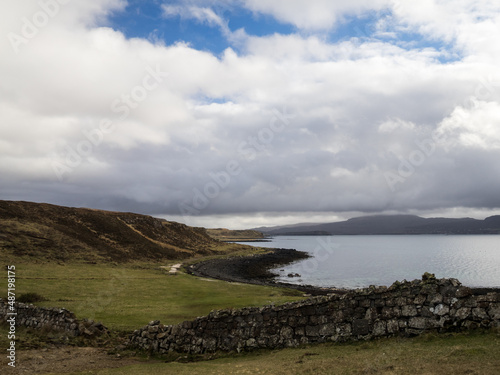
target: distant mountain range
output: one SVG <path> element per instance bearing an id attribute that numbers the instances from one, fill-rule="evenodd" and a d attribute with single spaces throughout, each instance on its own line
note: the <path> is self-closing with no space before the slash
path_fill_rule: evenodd
<path id="1" fill-rule="evenodd" d="M 379 235 L 424 234 L 500 234 L 500 215 L 491 216 L 483 220 L 479 220 L 471 218 L 461 218 L 457 219 L 447 218 L 424 218 L 413 215 L 376 215 L 374 216 L 366 216 L 353 218 L 346 221 L 329 223 L 315 224 L 299 224 L 275 227 L 262 227 L 253 229 L 270 236 L 275 235 Z"/>

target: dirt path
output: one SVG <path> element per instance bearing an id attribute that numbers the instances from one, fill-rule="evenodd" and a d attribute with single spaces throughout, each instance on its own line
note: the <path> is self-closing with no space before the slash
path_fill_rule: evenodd
<path id="1" fill-rule="evenodd" d="M 107 354 L 107 350 L 102 348 L 80 347 L 60 347 L 62 348 L 39 349 L 18 351 L 16 354 L 16 368 L 7 365 L 8 360 L 3 355 L 0 359 L 0 374 L 33 374 L 60 373 L 62 374 L 83 371 L 99 370 L 109 368 L 116 368 L 136 364 L 144 363 L 145 362 L 135 357 L 125 358 L 116 355 L 111 355 Z"/>

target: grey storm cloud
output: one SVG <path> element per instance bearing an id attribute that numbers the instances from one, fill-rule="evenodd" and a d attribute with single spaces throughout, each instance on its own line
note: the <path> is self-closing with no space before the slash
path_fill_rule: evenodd
<path id="1" fill-rule="evenodd" d="M 500 6 L 489 2 L 471 12 L 467 0 L 457 5 L 426 2 L 427 11 L 418 10 L 409 2 L 379 1 L 319 2 L 311 9 L 306 1 L 280 2 L 247 1 L 236 3 L 254 12 L 270 15 L 297 28 L 297 32 L 289 35 L 253 36 L 224 29 L 229 42 L 238 39 L 239 52 L 229 46 L 221 55 L 195 49 L 185 42 L 169 45 L 142 39 L 127 39 L 120 31 L 98 26 L 113 10 L 124 8 L 121 1 L 99 0 L 90 5 L 80 0 L 63 6 L 37 36 L 13 46 L 12 37 L 0 40 L 1 60 L 0 190 L 2 199 L 43 201 L 59 204 L 138 212 L 176 218 L 193 224 L 210 222 L 196 219 L 213 215 L 214 225 L 221 216 L 254 217 L 254 224 L 285 217 L 301 219 L 329 213 L 370 212 L 445 212 L 449 210 L 494 210 L 499 208 L 500 166 L 500 79 L 498 75 Z M 391 14 L 377 24 L 379 35 L 397 35 L 393 38 L 355 37 L 331 42 L 323 35 L 341 22 L 344 14 L 351 16 L 388 8 Z M 177 3 L 166 16 L 206 21 L 214 28 L 227 27 L 219 12 L 210 11 L 212 2 L 194 1 L 187 7 Z M 2 36 L 20 28 L 18 20 L 35 13 L 37 2 L 11 2 L 0 5 Z M 405 29 L 431 41 L 426 48 L 396 37 Z M 447 48 L 431 47 L 437 37 Z M 229 0 L 224 6 L 238 6 Z"/>

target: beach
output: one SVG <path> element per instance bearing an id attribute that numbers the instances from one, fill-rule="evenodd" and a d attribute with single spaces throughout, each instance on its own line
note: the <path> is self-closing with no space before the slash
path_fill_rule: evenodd
<path id="1" fill-rule="evenodd" d="M 214 259 L 200 262 L 188 267 L 187 272 L 196 276 L 212 278 L 232 282 L 246 283 L 279 287 L 284 287 L 298 290 L 311 295 L 324 295 L 334 293 L 341 293 L 346 292 L 342 289 L 330 288 L 325 288 L 308 285 L 298 285 L 275 281 L 274 279 L 277 275 L 271 272 L 271 269 L 286 265 L 310 257 L 306 252 L 299 251 L 292 249 L 270 249 L 269 253 L 244 257 L 236 257 L 221 259 Z"/>

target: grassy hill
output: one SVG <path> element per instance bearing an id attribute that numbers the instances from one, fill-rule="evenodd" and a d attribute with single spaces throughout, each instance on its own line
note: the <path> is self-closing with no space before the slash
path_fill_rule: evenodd
<path id="1" fill-rule="evenodd" d="M 264 234 L 256 230 L 231 230 L 224 228 L 219 228 L 215 229 L 207 229 L 207 233 L 212 237 L 218 240 L 223 241 L 238 241 L 243 242 L 260 241 L 265 239 Z"/>
<path id="2" fill-rule="evenodd" d="M 198 255 L 209 255 L 217 253 L 221 247 L 221 243 L 208 235 L 204 228 L 194 228 L 181 224 L 138 214 L 106 211 L 81 208 L 74 208 L 27 202 L 0 201 L 0 248 L 3 254 L 18 257 L 64 261 L 73 260 L 82 260 L 92 262 L 122 262 L 140 260 L 184 259 Z"/>
<path id="3" fill-rule="evenodd" d="M 35 305 L 49 307 L 64 307 L 74 312 L 78 318 L 89 318 L 101 321 L 113 330 L 129 331 L 144 325 L 151 320 L 160 319 L 167 324 L 177 323 L 207 314 L 212 310 L 232 307 L 259 306 L 272 303 L 282 303 L 303 298 L 302 293 L 286 289 L 249 285 L 238 285 L 217 280 L 194 277 L 181 271 L 171 276 L 168 271 L 173 264 L 187 264 L 216 257 L 243 256 L 268 251 L 249 246 L 219 241 L 209 236 L 204 228 L 194 228 L 183 224 L 132 213 L 113 212 L 81 208 L 73 208 L 26 202 L 0 201 L 0 262 L 3 268 L 7 265 L 16 265 L 16 297 L 37 294 L 42 297 Z M 0 285 L 7 285 L 7 272 L 0 274 Z M 0 298 L 6 298 L 6 288 L 0 291 Z M 0 323 L 0 334 L 4 328 Z"/>

